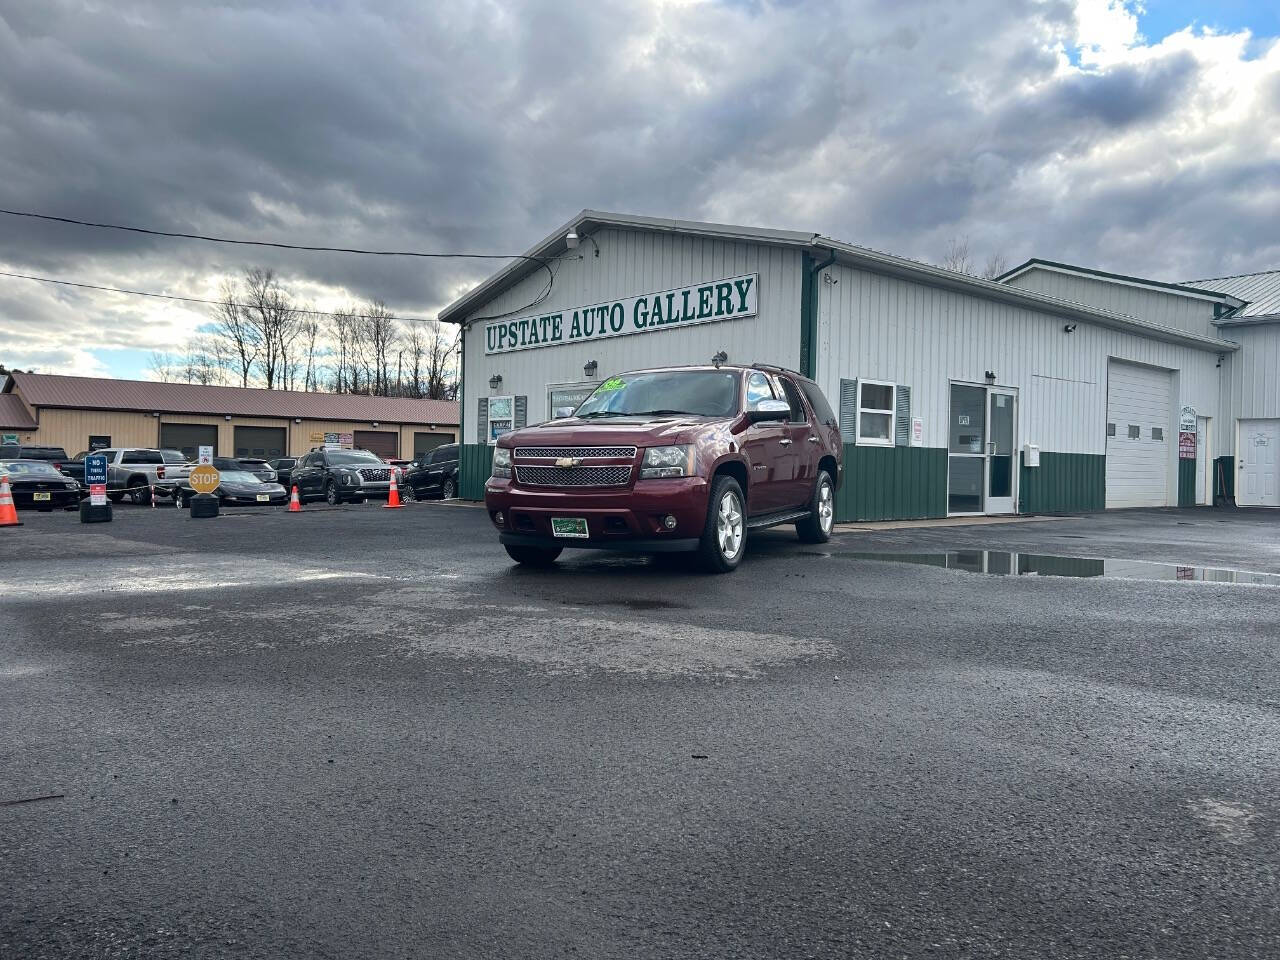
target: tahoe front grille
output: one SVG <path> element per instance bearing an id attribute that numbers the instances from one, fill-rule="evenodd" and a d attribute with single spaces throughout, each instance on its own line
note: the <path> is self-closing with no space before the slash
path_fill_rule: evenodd
<path id="1" fill-rule="evenodd" d="M 535 486 L 590 487 L 623 486 L 629 482 L 632 470 L 630 465 L 561 467 L 516 465 L 516 472 L 518 483 Z"/>
<path id="2" fill-rule="evenodd" d="M 621 458 L 632 459 L 636 454 L 636 446 L 616 446 L 614 447 L 524 447 L 515 449 L 515 458 L 520 459 L 547 458 L 552 459 L 566 458 L 589 459 L 617 459 Z"/>
<path id="3" fill-rule="evenodd" d="M 389 469 L 363 468 L 357 471 L 364 482 L 390 482 L 390 473 Z"/>

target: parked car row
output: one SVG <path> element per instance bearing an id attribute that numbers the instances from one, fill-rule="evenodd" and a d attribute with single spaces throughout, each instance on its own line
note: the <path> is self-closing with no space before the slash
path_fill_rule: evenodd
<path id="1" fill-rule="evenodd" d="M 370 451 L 315 448 L 303 456 L 271 460 L 217 457 L 212 461 L 222 477 L 216 494 L 224 505 L 286 504 L 292 487 L 297 486 L 301 501 L 322 500 L 332 504 L 388 497 L 392 470 L 401 470 L 398 483 L 402 498 L 409 501 L 435 496 L 451 498 L 457 495 L 458 444 L 448 444 L 408 461 L 386 462 Z M 7 445 L 0 449 L 0 474 L 9 475 L 17 506 L 51 510 L 58 506 L 74 508 L 87 493 L 84 462 L 89 450 L 70 458 L 63 448 Z M 127 497 L 137 504 L 149 504 L 153 495 L 188 505 L 195 494 L 188 477 L 195 466 L 180 450 L 145 448 L 109 448 L 91 452 L 108 457 L 107 496 L 115 504 Z"/>

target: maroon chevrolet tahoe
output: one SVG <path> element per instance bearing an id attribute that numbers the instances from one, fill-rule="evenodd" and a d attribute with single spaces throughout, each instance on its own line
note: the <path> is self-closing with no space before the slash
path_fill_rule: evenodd
<path id="1" fill-rule="evenodd" d="M 842 448 L 838 422 L 816 383 L 798 374 L 774 366 L 718 366 L 649 369 L 613 376 L 601 383 L 572 416 L 501 435 L 494 452 L 492 475 L 486 484 L 486 506 L 509 555 L 520 564 L 551 565 L 566 546 L 648 553 L 696 552 L 706 569 L 728 573 L 741 562 L 748 530 L 793 522 L 803 542 L 826 542 L 833 527 L 835 491 L 841 480 Z"/>

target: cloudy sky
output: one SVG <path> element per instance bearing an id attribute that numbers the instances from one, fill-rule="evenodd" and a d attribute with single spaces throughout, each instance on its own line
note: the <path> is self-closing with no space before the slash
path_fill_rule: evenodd
<path id="1" fill-rule="evenodd" d="M 583 207 L 815 231 L 936 263 L 953 237 L 968 236 L 977 258 L 1041 256 L 1174 281 L 1280 267 L 1280 7 L 1272 0 L 773 0 L 448 0 L 209 0 L 0 0 L 0 207 L 182 231 L 311 244 L 506 253 L 522 251 Z M 492 268 L 475 262 L 374 259 L 315 253 L 277 254 L 0 218 L 0 270 L 199 297 L 215 297 L 220 279 L 254 263 L 276 268 L 293 293 L 325 310 L 356 299 L 380 298 L 401 314 L 428 317 Z M 179 350 L 208 312 L 112 294 L 73 291 L 0 276 L 0 363 L 51 372 L 143 377 L 152 350 Z"/>

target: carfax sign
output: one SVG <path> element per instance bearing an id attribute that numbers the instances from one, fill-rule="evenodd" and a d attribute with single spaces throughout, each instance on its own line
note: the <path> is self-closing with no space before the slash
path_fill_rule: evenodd
<path id="1" fill-rule="evenodd" d="M 703 323 L 754 316 L 757 312 L 758 275 L 752 274 L 551 313 L 490 322 L 484 326 L 486 355 L 669 329 Z"/>

